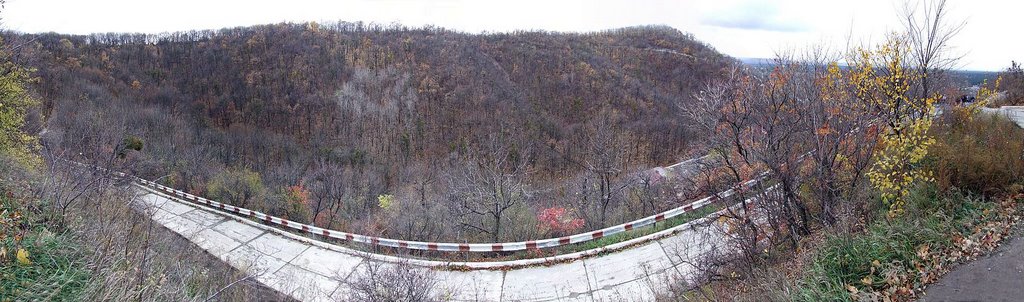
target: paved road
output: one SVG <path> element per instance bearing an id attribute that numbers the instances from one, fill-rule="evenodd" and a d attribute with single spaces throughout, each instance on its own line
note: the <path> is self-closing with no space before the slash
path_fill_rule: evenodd
<path id="1" fill-rule="evenodd" d="M 982 112 L 993 114 L 1001 114 L 1008 118 L 1011 121 L 1018 125 L 1019 127 L 1024 128 L 1024 106 L 1004 106 L 999 108 L 981 108 Z"/>
<path id="2" fill-rule="evenodd" d="M 933 302 L 952 301 L 1024 301 L 1024 232 L 1018 227 L 1014 238 L 1004 243 L 989 255 L 958 267 L 927 288 L 925 296 L 921 301 Z"/>
<path id="3" fill-rule="evenodd" d="M 1008 118 L 1019 126 L 1024 128 L 1024 106 L 1004 106 L 1000 108 L 1006 114 Z"/>
<path id="4" fill-rule="evenodd" d="M 452 263 L 406 259 L 365 253 L 299 236 L 255 223 L 249 220 L 189 203 L 140 187 L 144 193 L 141 200 L 155 221 L 188 239 L 214 256 L 239 269 L 254 274 L 259 282 L 299 300 L 317 301 L 346 300 L 352 290 L 351 283 L 363 273 L 370 262 L 378 262 L 393 266 L 395 262 L 406 262 L 414 265 L 414 269 L 431 271 L 437 281 L 434 293 L 451 301 L 651 301 L 667 282 L 679 282 L 692 276 L 696 270 L 691 264 L 705 253 L 722 250 L 724 236 L 722 224 L 714 223 L 710 226 L 694 223 L 680 226 L 669 236 L 615 252 L 569 262 L 501 270 L 447 271 L 436 267 L 450 265 L 484 266 L 479 263 Z M 975 262 L 953 272 L 928 291 L 929 301 L 998 300 L 1002 297 L 1013 297 L 1009 301 L 1024 296 L 1020 263 L 1024 256 L 1024 241 L 1019 238 L 1008 244 L 1004 255 Z M 682 163 L 653 171 L 664 177 L 684 177 L 699 160 Z M 1012 118 L 1023 117 L 1016 107 L 1007 112 Z M 998 274 L 978 274 L 989 269 L 998 270 Z M 969 268 L 973 265 L 985 268 Z"/>
<path id="5" fill-rule="evenodd" d="M 725 237 L 721 223 L 703 224 L 692 223 L 678 227 L 673 235 L 617 252 L 565 263 L 504 270 L 447 271 L 429 267 L 467 264 L 417 260 L 408 261 L 418 269 L 432 271 L 438 284 L 434 290 L 437 295 L 450 297 L 450 301 L 651 301 L 668 280 L 680 280 L 693 275 L 694 267 L 686 263 L 715 248 Z M 344 300 L 352 289 L 350 285 L 371 260 L 389 264 L 406 261 L 393 257 L 364 253 L 299 236 L 252 222 L 248 220 L 181 201 L 166 195 L 140 187 L 144 194 L 140 199 L 157 222 L 188 239 L 214 256 L 241 270 L 254 274 L 259 282 L 297 299 L 313 301 Z"/>

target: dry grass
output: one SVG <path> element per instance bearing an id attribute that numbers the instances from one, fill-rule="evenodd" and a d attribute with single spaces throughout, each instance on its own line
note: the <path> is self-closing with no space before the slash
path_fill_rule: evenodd
<path id="1" fill-rule="evenodd" d="M 1001 194 L 1013 194 L 1021 191 L 1020 183 L 1024 178 L 1024 131 L 1002 117 L 997 115 L 977 114 L 971 119 L 964 118 L 963 115 L 950 114 L 952 121 L 939 125 L 933 129 L 937 136 L 937 142 L 930 151 L 934 155 L 930 164 L 933 168 L 935 180 L 940 190 L 944 191 L 953 187 L 990 196 Z"/>
<path id="2" fill-rule="evenodd" d="M 927 164 L 936 180 L 935 185 L 924 185 L 913 192 L 906 215 L 888 219 L 872 210 L 852 216 L 851 227 L 817 230 L 812 236 L 803 238 L 795 250 L 783 245 L 767 251 L 751 270 L 735 276 L 725 275 L 702 286 L 681 293 L 674 291 L 665 294 L 658 300 L 671 301 L 786 301 L 910 300 L 917 296 L 922 286 L 934 281 L 955 264 L 972 259 L 996 246 L 1019 217 L 1019 211 L 1024 205 L 1021 192 L 1024 181 L 1024 131 L 1000 117 L 979 115 L 967 120 L 964 115 L 949 114 L 946 122 L 933 128 L 937 143 L 932 149 Z M 870 191 L 866 193 L 860 204 L 871 205 Z"/>
<path id="3" fill-rule="evenodd" d="M 21 241 L 19 245 L 29 251 L 32 265 L 20 265 L 10 259 L 0 259 L 0 272 L 4 285 L 0 291 L 0 300 L 63 301 L 275 301 L 289 299 L 259 285 L 250 276 L 231 267 L 198 248 L 186 239 L 152 221 L 135 201 L 136 192 L 121 184 L 115 183 L 90 191 L 59 220 L 54 218 L 54 208 L 39 197 L 37 176 L 32 173 L 18 173 L 18 178 L 0 179 L 0 186 L 13 197 L 4 201 L 5 205 L 24 214 L 19 229 Z"/>
<path id="4" fill-rule="evenodd" d="M 196 301 L 216 300 L 223 301 L 288 300 L 271 290 L 262 287 L 245 274 L 234 269 L 203 251 L 181 236 L 160 226 L 144 214 L 148 209 L 142 208 L 132 201 L 137 197 L 135 191 L 124 188 L 112 188 L 86 202 L 74 214 L 78 219 L 72 229 L 84 248 L 89 248 L 87 262 L 93 278 L 81 297 L 85 300 Z"/>

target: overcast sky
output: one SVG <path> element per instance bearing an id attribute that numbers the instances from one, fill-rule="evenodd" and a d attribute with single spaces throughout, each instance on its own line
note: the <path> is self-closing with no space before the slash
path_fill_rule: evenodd
<path id="1" fill-rule="evenodd" d="M 823 44 L 839 49 L 845 48 L 848 35 L 857 43 L 879 42 L 887 32 L 899 29 L 896 10 L 903 0 L 861 0 L 857 1 L 795 0 L 760 1 L 756 0 L 644 0 L 622 1 L 588 0 L 515 0 L 497 1 L 475 0 L 348 0 L 343 1 L 307 0 L 161 0 L 8 0 L 2 21 L 5 28 L 23 32 L 54 32 L 80 34 L 99 32 L 136 32 L 155 33 L 195 29 L 211 29 L 288 21 L 358 21 L 382 23 L 398 22 L 410 26 L 431 24 L 472 33 L 534 29 L 557 31 L 590 31 L 646 24 L 667 25 L 692 34 L 724 53 L 736 57 L 769 58 L 777 51 Z M 979 0 L 950 0 L 951 17 L 967 21 L 967 25 L 953 43 L 957 51 L 965 55 L 961 68 L 975 70 L 1000 70 L 1009 65 L 1011 60 L 1024 61 L 1024 40 L 1017 37 L 1018 18 L 1024 5 L 1021 1 Z"/>

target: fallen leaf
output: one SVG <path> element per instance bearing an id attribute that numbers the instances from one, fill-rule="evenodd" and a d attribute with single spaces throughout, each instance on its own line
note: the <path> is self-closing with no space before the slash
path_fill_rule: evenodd
<path id="1" fill-rule="evenodd" d="M 872 285 L 873 281 L 871 277 L 872 276 L 868 276 L 861 279 L 861 282 L 866 285 Z"/>
<path id="2" fill-rule="evenodd" d="M 28 251 L 23 248 L 19 249 L 16 254 L 16 257 L 19 263 L 23 265 L 30 265 L 33 263 L 28 259 L 29 255 Z"/>
<path id="3" fill-rule="evenodd" d="M 851 294 L 855 295 L 859 292 L 857 288 L 856 287 L 851 285 L 846 285 L 847 289 Z"/>
<path id="4" fill-rule="evenodd" d="M 917 254 L 921 259 L 925 259 L 928 256 L 929 252 L 929 246 L 927 245 L 923 245 L 918 248 Z"/>

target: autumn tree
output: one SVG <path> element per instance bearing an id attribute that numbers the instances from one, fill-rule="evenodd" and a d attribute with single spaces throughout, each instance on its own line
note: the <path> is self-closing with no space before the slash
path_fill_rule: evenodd
<path id="1" fill-rule="evenodd" d="M 7 156 L 22 164 L 31 164 L 38 160 L 32 154 L 36 146 L 36 139 L 33 133 L 26 133 L 24 128 L 26 119 L 33 107 L 38 105 L 38 101 L 29 94 L 24 85 L 30 81 L 29 71 L 9 60 L 9 53 L 5 50 L 0 50 L 0 57 L 3 61 L 0 65 L 0 154 Z M 0 45 L 4 45 L 2 39 L 0 39 Z"/>
<path id="2" fill-rule="evenodd" d="M 258 172 L 243 168 L 227 168 L 214 176 L 207 185 L 207 191 L 210 197 L 222 202 L 240 207 L 250 207 L 256 199 L 264 194 L 265 189 L 260 176 Z"/>
<path id="3" fill-rule="evenodd" d="M 295 221 L 306 223 L 312 222 L 312 216 L 310 213 L 310 193 L 301 183 L 296 185 L 284 188 L 283 195 L 287 207 L 286 212 L 286 218 Z"/>
<path id="4" fill-rule="evenodd" d="M 848 215 L 856 206 L 855 201 L 863 197 L 860 190 L 863 177 L 871 160 L 877 136 L 872 124 L 877 113 L 874 108 L 858 101 L 855 97 L 856 87 L 849 81 L 850 73 L 839 66 L 837 55 L 820 47 L 809 50 L 800 60 L 804 70 L 804 76 L 800 81 L 806 86 L 800 110 L 805 117 L 807 142 L 811 148 L 807 157 L 809 171 L 804 181 L 809 182 L 813 194 L 809 197 L 817 201 L 820 210 L 817 215 L 822 224 L 833 227 L 841 218 L 854 218 L 854 215 Z"/>
<path id="5" fill-rule="evenodd" d="M 857 99 L 878 112 L 880 148 L 876 155 L 876 161 L 866 174 L 873 186 L 880 191 L 882 199 L 889 208 L 889 215 L 897 215 L 902 213 L 906 198 L 915 184 L 932 180 L 929 173 L 921 166 L 930 146 L 935 140 L 928 132 L 931 125 L 936 97 L 923 98 L 911 92 L 911 86 L 922 77 L 907 61 L 910 51 L 907 41 L 901 36 L 893 35 L 875 50 L 858 50 L 850 77 L 857 89 L 855 93 Z"/>
<path id="6" fill-rule="evenodd" d="M 801 109 L 805 91 L 801 90 L 803 66 L 789 59 L 780 56 L 770 70 L 733 69 L 727 78 L 709 83 L 701 93 L 694 96 L 698 105 L 686 111 L 709 135 L 707 146 L 709 152 L 718 158 L 717 166 L 710 167 L 705 173 L 717 172 L 719 178 L 723 178 L 725 187 L 711 188 L 716 192 L 750 180 L 759 179 L 763 173 L 779 184 L 770 188 L 763 185 L 767 180 L 757 182 L 749 193 L 744 191 L 748 188 L 740 188 L 737 201 L 747 207 L 748 197 L 756 196 L 759 208 L 763 209 L 771 221 L 770 226 L 776 234 L 788 234 L 792 242 L 809 233 L 810 214 L 805 197 L 797 193 L 803 180 L 800 174 L 801 157 L 810 149 L 806 136 L 805 116 Z M 747 215 L 740 213 L 730 213 L 742 221 L 743 231 L 749 233 L 746 239 L 757 238 L 763 231 Z M 744 245 L 746 249 L 754 249 L 757 242 L 751 241 Z"/>

